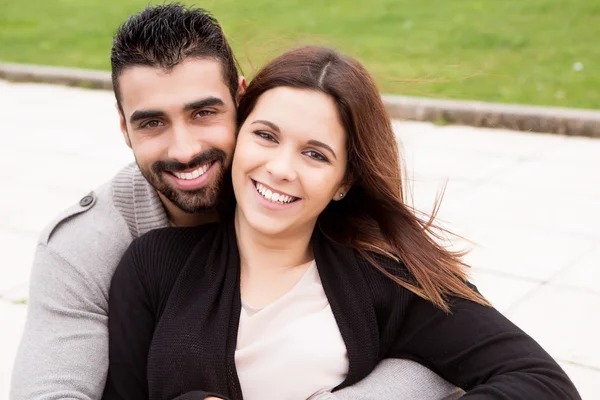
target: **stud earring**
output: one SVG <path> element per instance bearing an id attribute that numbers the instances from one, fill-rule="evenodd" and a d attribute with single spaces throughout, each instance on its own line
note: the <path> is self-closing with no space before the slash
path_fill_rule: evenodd
<path id="1" fill-rule="evenodd" d="M 342 193 L 340 193 L 339 196 L 341 198 L 345 195 Z"/>

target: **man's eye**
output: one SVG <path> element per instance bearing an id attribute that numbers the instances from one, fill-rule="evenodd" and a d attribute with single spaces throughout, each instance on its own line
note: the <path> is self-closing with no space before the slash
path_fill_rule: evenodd
<path id="1" fill-rule="evenodd" d="M 199 110 L 194 116 L 194 118 L 202 118 L 210 116 L 215 114 L 215 111 L 209 110 Z"/>
<path id="2" fill-rule="evenodd" d="M 277 143 L 277 139 L 274 136 L 267 132 L 263 131 L 255 131 L 254 133 L 258 136 L 266 140 L 268 140 Z"/>
<path id="3" fill-rule="evenodd" d="M 304 154 L 318 161 L 320 161 L 327 162 L 328 160 L 325 156 L 318 152 L 313 150 L 308 150 L 310 151 L 306 151 Z"/>
<path id="4" fill-rule="evenodd" d="M 156 128 L 162 125 L 162 124 L 160 121 L 156 120 L 151 120 L 140 125 L 140 128 Z"/>

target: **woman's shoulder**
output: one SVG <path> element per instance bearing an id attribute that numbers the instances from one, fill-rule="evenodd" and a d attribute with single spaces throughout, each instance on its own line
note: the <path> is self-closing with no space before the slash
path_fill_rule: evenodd
<path id="1" fill-rule="evenodd" d="M 209 224 L 196 227 L 172 227 L 155 229 L 135 239 L 130 245 L 126 255 L 133 262 L 139 274 L 149 277 L 156 276 L 161 276 L 167 271 L 172 274 L 176 274 L 184 265 L 188 259 L 197 249 L 207 245 L 204 239 L 214 237 L 218 228 L 218 224 Z"/>
<path id="2" fill-rule="evenodd" d="M 134 240 L 124 255 L 113 276 L 112 284 L 121 287 L 129 287 L 136 282 L 144 288 L 144 292 L 154 306 L 156 313 L 160 314 L 171 292 L 173 286 L 192 257 L 203 252 L 208 251 L 218 228 L 217 224 L 210 224 L 197 227 L 183 228 L 164 228 L 153 230 Z"/>
<path id="3" fill-rule="evenodd" d="M 357 279 L 364 280 L 369 287 L 371 292 L 375 292 L 378 296 L 395 294 L 402 287 L 390 277 L 395 277 L 411 283 L 414 280 L 407 267 L 401 260 L 372 251 L 364 251 L 348 244 L 342 244 L 323 235 L 318 235 L 313 243 L 317 264 L 323 263 L 328 266 L 327 270 L 332 272 L 337 270 L 344 275 L 346 279 L 356 280 Z"/>
<path id="4" fill-rule="evenodd" d="M 356 262 L 365 277 L 374 284 L 386 286 L 390 288 L 395 289 L 399 286 L 396 280 L 401 280 L 405 282 L 413 284 L 415 281 L 414 277 L 410 272 L 406 264 L 399 259 L 394 257 L 373 252 L 366 252 L 354 250 Z"/>
<path id="5" fill-rule="evenodd" d="M 152 230 L 133 240 L 131 246 L 141 249 L 145 249 L 162 250 L 163 248 L 180 247 L 185 247 L 195 243 L 203 237 L 209 234 L 214 233 L 218 226 L 217 222 L 209 224 L 193 227 L 167 227 Z"/>

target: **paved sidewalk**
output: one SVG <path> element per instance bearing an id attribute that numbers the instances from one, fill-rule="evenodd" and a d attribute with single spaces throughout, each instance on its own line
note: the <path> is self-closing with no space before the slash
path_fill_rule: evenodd
<path id="1" fill-rule="evenodd" d="M 401 143 L 412 183 L 415 206 L 425 211 L 430 210 L 438 191 L 448 182 L 440 213 L 445 225 L 476 243 L 467 260 L 473 265 L 472 280 L 500 310 L 531 335 L 558 360 L 577 385 L 584 399 L 600 399 L 600 230 L 600 140 L 454 126 L 438 127 L 431 124 L 394 122 Z M 4 260 L 0 267 L 0 399 L 7 399 L 12 364 L 25 318 L 28 276 L 38 233 L 53 216 L 111 177 L 132 157 L 121 136 L 112 93 L 40 84 L 16 84 L 0 81 L 0 179 L 3 185 L 0 200 L 0 248 Z"/>

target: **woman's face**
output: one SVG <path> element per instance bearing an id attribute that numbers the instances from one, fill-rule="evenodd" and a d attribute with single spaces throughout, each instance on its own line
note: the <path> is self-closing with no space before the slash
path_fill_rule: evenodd
<path id="1" fill-rule="evenodd" d="M 347 165 L 346 134 L 340 122 L 334 100 L 321 92 L 285 87 L 279 87 L 270 90 L 261 95 L 251 113 L 240 128 L 232 166 L 232 180 L 240 217 L 245 219 L 252 228 L 269 235 L 290 235 L 312 232 L 318 216 L 332 199 L 339 200 L 341 192 L 345 195 L 348 186 L 342 184 Z"/>

